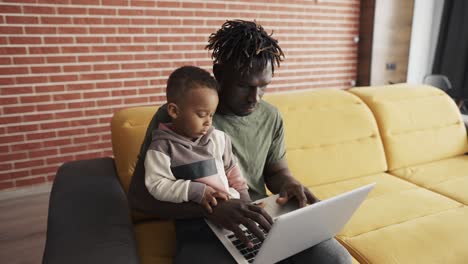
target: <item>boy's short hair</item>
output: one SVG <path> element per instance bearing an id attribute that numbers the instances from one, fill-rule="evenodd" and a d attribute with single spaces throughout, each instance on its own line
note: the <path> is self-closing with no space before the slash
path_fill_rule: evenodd
<path id="1" fill-rule="evenodd" d="M 180 101 L 189 90 L 202 87 L 211 89 L 218 92 L 218 83 L 211 74 L 207 71 L 198 67 L 192 66 L 184 66 L 179 68 L 172 72 L 168 79 L 167 83 L 166 92 L 167 101 L 175 103 Z"/>

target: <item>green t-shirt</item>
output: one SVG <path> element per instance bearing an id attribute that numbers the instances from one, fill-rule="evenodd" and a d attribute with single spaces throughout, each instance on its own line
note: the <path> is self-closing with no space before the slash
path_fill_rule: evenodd
<path id="1" fill-rule="evenodd" d="M 266 192 L 263 174 L 265 164 L 275 163 L 285 157 L 284 131 L 283 122 L 280 114 L 276 108 L 261 100 L 258 107 L 252 114 L 243 117 L 239 116 L 215 114 L 213 121 L 214 127 L 228 134 L 231 138 L 233 151 L 237 159 L 242 172 L 247 181 L 251 198 L 253 200 L 266 196 Z M 152 131 L 157 128 L 160 122 L 164 123 L 170 122 L 170 118 L 167 113 L 167 109 L 164 104 L 153 117 L 147 129 L 143 143 L 142 143 L 128 193 L 129 202 L 132 208 L 148 213 L 148 208 L 152 208 L 151 204 L 154 198 L 150 195 L 144 184 L 144 177 L 145 173 L 144 162 L 148 148 L 151 143 L 152 136 Z"/>
<path id="2" fill-rule="evenodd" d="M 213 121 L 214 127 L 226 133 L 231 137 L 233 150 L 243 174 L 247 181 L 250 189 L 249 191 L 253 200 L 266 196 L 265 184 L 263 175 L 263 171 L 266 164 L 274 163 L 284 158 L 285 154 L 284 133 L 283 121 L 279 112 L 275 107 L 264 101 L 260 101 L 256 110 L 248 116 L 240 116 L 215 114 Z"/>

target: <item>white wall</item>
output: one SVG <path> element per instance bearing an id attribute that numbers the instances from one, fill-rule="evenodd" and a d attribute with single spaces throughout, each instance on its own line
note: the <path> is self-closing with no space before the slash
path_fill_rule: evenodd
<path id="1" fill-rule="evenodd" d="M 412 83 L 422 83 L 424 76 L 431 73 L 435 54 L 441 17 L 443 9 L 444 0 L 415 0 L 414 7 L 413 20 L 411 38 L 408 69 L 407 82 Z"/>

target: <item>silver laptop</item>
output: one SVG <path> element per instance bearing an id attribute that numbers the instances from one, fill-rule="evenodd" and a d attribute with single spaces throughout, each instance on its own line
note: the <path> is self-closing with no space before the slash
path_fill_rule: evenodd
<path id="1" fill-rule="evenodd" d="M 374 187 L 376 183 L 373 183 L 302 208 L 297 209 L 297 201 L 291 201 L 282 207 L 275 202 L 279 195 L 275 195 L 253 202 L 257 203 L 263 202 L 264 209 L 272 216 L 274 222 L 263 243 L 259 240 L 244 227 L 244 231 L 254 244 L 254 248 L 248 248 L 230 231 L 219 227 L 207 220 L 209 226 L 238 263 L 274 263 L 296 254 L 319 243 L 331 238 L 341 231 L 356 210 L 366 198 L 368 194 Z"/>

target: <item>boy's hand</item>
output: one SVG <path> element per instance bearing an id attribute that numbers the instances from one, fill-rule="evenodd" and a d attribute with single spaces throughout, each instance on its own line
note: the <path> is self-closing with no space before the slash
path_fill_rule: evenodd
<path id="1" fill-rule="evenodd" d="M 217 199 L 225 200 L 229 200 L 229 196 L 225 193 L 216 191 L 216 190 L 209 186 L 206 186 L 204 192 L 203 197 L 200 203 L 205 210 L 209 213 L 213 212 L 212 206 L 213 207 L 217 205 Z"/>

